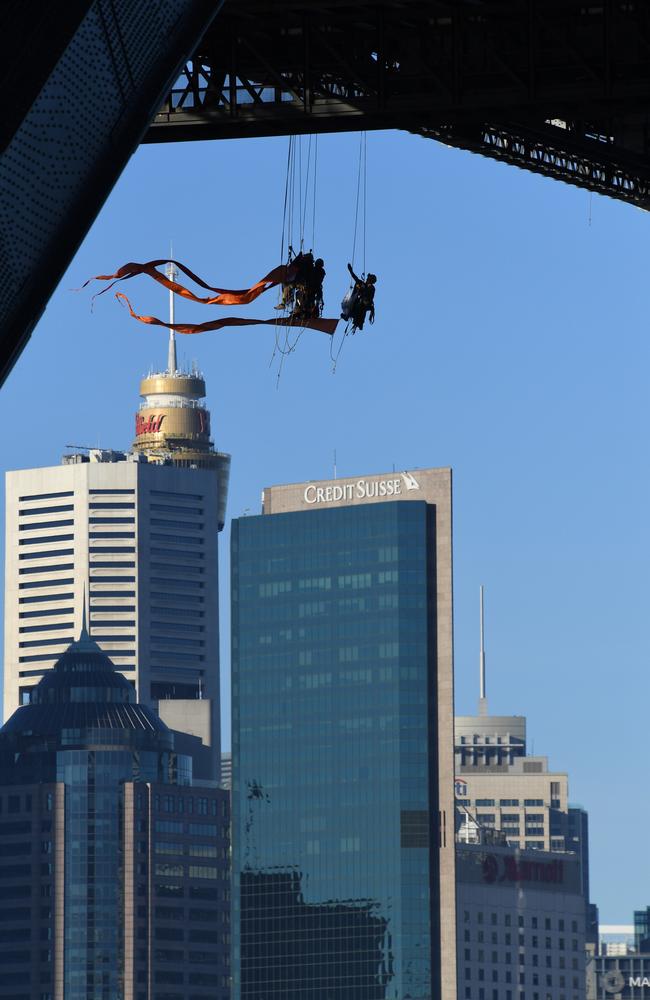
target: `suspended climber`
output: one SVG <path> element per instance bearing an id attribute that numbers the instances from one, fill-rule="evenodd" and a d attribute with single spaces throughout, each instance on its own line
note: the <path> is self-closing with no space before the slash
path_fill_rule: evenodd
<path id="1" fill-rule="evenodd" d="M 343 299 L 341 306 L 341 318 L 351 324 L 352 334 L 363 328 L 367 315 L 370 323 L 374 323 L 375 315 L 374 299 L 375 293 L 376 275 L 369 273 L 365 279 L 357 276 L 349 262 L 347 268 L 354 282 L 353 286 Z"/>
<path id="2" fill-rule="evenodd" d="M 281 299 L 275 309 L 281 310 L 290 309 L 290 318 L 296 322 L 315 319 L 322 315 L 323 305 L 323 282 L 326 274 L 322 257 L 314 260 L 313 251 L 299 252 L 295 257 L 290 246 L 287 270 L 287 279 L 282 288 Z"/>

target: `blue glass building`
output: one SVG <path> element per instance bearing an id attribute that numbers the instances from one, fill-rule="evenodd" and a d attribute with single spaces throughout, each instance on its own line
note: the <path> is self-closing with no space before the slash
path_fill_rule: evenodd
<path id="1" fill-rule="evenodd" d="M 18 708 L 0 731 L 0 998 L 10 1000 L 226 1000 L 229 994 L 228 794 L 218 788 L 192 785 L 192 752 L 179 752 L 177 739 L 191 749 L 191 737 L 171 731 L 150 708 L 137 703 L 134 688 L 85 632 L 33 688 L 30 704 Z"/>
<path id="2" fill-rule="evenodd" d="M 449 470 L 427 470 L 410 476 L 271 488 L 265 492 L 264 515 L 234 521 L 232 537 L 233 796 L 233 1000 L 455 1000 L 452 689 L 451 682 L 451 486 Z"/>

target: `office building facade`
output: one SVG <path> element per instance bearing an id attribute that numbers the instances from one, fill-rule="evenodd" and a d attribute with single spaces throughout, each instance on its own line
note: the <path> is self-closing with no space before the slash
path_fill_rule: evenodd
<path id="1" fill-rule="evenodd" d="M 265 490 L 262 516 L 241 518 L 233 523 L 232 542 L 234 1000 L 404 1000 L 456 1000 L 453 761 L 451 470 L 433 470 L 276 487 Z"/>
<path id="2" fill-rule="evenodd" d="M 489 714 L 486 693 L 483 591 L 481 586 L 480 670 L 480 691 L 477 715 L 455 717 L 455 768 L 456 830 L 459 843 L 500 844 L 525 852 L 536 851 L 557 852 L 572 869 L 577 860 L 583 904 L 584 935 L 591 948 L 597 943 L 598 908 L 590 902 L 588 829 L 588 814 L 582 807 L 569 804 L 568 773 L 549 770 L 548 757 L 528 755 L 525 716 L 498 716 Z"/>
<path id="3" fill-rule="evenodd" d="M 162 1000 L 227 1000 L 229 993 L 229 794 L 210 785 L 194 785 L 192 755 L 177 752 L 175 734 L 147 707 L 136 703 L 133 688 L 85 632 L 34 687 L 30 704 L 18 708 L 0 731 L 0 999 L 5 1000 Z"/>
<path id="4" fill-rule="evenodd" d="M 457 851 L 457 888 L 458 1000 L 582 1000 L 585 995 L 585 943 L 586 929 L 579 860 L 576 856 L 538 851 L 514 851 L 507 847 L 459 845 Z"/>
<path id="5" fill-rule="evenodd" d="M 580 857 L 584 898 L 589 901 L 588 815 L 581 807 L 569 805 L 568 773 L 549 770 L 548 757 L 528 755 L 526 751 L 526 718 L 521 716 L 505 717 L 485 715 L 455 718 L 455 733 L 457 832 L 460 840 L 472 839 L 470 831 L 477 829 L 501 831 L 510 847 L 526 850 L 573 852 Z"/>
<path id="6" fill-rule="evenodd" d="M 6 521 L 4 717 L 29 700 L 31 691 L 79 631 L 86 602 L 89 606 L 88 630 L 134 686 L 142 703 L 156 707 L 173 728 L 201 737 L 206 748 L 206 767 L 216 780 L 219 775 L 219 664 L 217 535 L 224 522 L 230 457 L 214 450 L 210 440 L 209 414 L 201 402 L 206 386 L 199 372 L 178 372 L 174 350 L 170 350 L 169 371 L 146 376 L 141 385 L 143 403 L 136 416 L 136 439 L 131 453 L 97 450 L 66 455 L 61 466 L 8 472 L 6 478 Z"/>

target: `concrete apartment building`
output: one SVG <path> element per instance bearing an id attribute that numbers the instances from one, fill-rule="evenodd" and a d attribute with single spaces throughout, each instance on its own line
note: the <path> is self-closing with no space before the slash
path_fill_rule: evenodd
<path id="1" fill-rule="evenodd" d="M 210 415 L 203 402 L 205 383 L 199 371 L 179 372 L 172 334 L 167 371 L 147 375 L 141 384 L 142 403 L 136 417 L 136 436 L 131 453 L 96 449 L 67 455 L 60 466 L 7 472 L 6 480 L 6 555 L 4 659 L 4 718 L 28 700 L 32 690 L 79 631 L 86 603 L 89 631 L 136 690 L 141 703 L 155 707 L 172 728 L 201 737 L 205 748 L 203 770 L 217 781 L 220 772 L 218 586 L 217 536 L 224 524 L 230 458 L 215 450 L 210 439 Z"/>

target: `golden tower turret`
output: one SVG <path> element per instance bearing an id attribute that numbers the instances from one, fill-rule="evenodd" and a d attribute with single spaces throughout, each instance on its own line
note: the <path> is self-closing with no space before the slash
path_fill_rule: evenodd
<path id="1" fill-rule="evenodd" d="M 215 450 L 210 434 L 210 414 L 203 401 L 206 394 L 205 380 L 194 364 L 189 371 L 180 370 L 177 363 L 175 333 L 170 329 L 167 371 L 150 373 L 140 382 L 140 394 L 143 398 L 135 418 L 135 439 L 132 451 L 146 454 L 148 461 L 200 469 L 215 469 L 218 473 L 219 507 L 219 531 L 224 525 L 230 465 L 230 456 Z M 174 293 L 170 291 L 170 324 L 174 322 Z M 171 264 L 167 275 L 173 280 L 177 273 Z"/>

